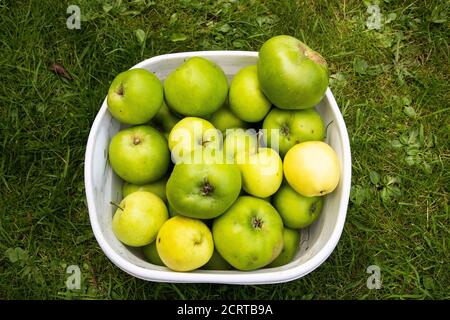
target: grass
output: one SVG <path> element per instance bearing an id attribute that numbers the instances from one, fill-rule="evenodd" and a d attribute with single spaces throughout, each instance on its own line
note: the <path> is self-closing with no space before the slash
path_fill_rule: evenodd
<path id="1" fill-rule="evenodd" d="M 194 0 L 136 1 L 17 1 L 0 1 L 0 40 L 2 49 L 0 67 L 0 299 L 311 299 L 450 299 L 450 272 L 449 159 L 449 34 L 448 5 L 441 1 L 378 1 L 384 18 L 381 30 L 369 30 L 366 25 L 368 1 L 198 1 Z M 299 38 L 326 57 L 329 64 L 332 89 L 346 121 L 351 141 L 353 164 L 352 191 L 346 224 L 339 244 L 328 260 L 307 277 L 286 284 L 253 286 L 164 284 L 144 282 L 122 272 L 105 257 L 94 238 L 89 222 L 83 183 L 83 166 L 85 147 L 90 127 L 111 82 L 115 75 L 148 57 L 173 52 L 200 50 L 258 50 L 264 41 L 277 34 L 289 34 Z M 66 288 L 66 267 L 79 264 L 82 274 L 82 290 L 71 291 Z M 66 26 L 68 4 L 79 4 L 83 18 L 80 30 L 69 30 Z M 366 269 L 372 265 L 381 267 L 382 289 L 368 290 Z M 55 62 L 63 65 L 74 78 L 69 82 L 47 70 Z"/>

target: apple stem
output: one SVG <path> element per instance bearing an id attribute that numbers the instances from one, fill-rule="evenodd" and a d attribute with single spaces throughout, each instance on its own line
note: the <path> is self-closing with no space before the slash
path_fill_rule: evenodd
<path id="1" fill-rule="evenodd" d="M 141 142 L 139 138 L 140 137 L 134 137 L 133 143 L 135 144 L 133 145 L 137 145 Z"/>
<path id="2" fill-rule="evenodd" d="M 328 127 L 334 122 L 332 121 L 331 121 L 326 125 L 325 130 L 325 139 L 327 137 L 328 129 Z"/>
<path id="3" fill-rule="evenodd" d="M 204 145 L 208 143 L 212 141 L 209 140 L 204 140 L 201 142 L 202 146 L 206 146 Z"/>
<path id="4" fill-rule="evenodd" d="M 110 201 L 110 204 L 118 208 L 119 210 L 120 208 L 123 212 L 125 210 L 121 207 L 120 206 L 120 205 L 112 201 Z"/>

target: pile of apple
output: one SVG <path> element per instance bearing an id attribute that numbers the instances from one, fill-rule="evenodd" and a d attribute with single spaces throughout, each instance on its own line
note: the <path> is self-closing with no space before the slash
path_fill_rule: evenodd
<path id="1" fill-rule="evenodd" d="M 201 57 L 193 57 L 185 61 L 168 75 L 163 83 L 152 73 L 143 69 L 131 69 L 120 74 L 114 79 L 108 92 L 107 103 L 112 116 L 124 124 L 132 125 L 118 132 L 111 140 L 109 147 L 109 161 L 114 172 L 124 180 L 123 199 L 120 203 L 111 203 L 117 207 L 112 221 L 113 234 L 125 245 L 143 248 L 143 254 L 150 263 L 165 266 L 176 271 L 190 271 L 198 268 L 252 270 L 264 267 L 276 267 L 290 262 L 297 253 L 300 242 L 299 229 L 307 227 L 316 220 L 322 209 L 324 196 L 335 189 L 340 179 L 340 167 L 336 153 L 324 140 L 326 128 L 320 115 L 314 108 L 322 99 L 328 84 L 328 72 L 325 60 L 303 43 L 293 37 L 284 35 L 271 38 L 261 47 L 257 64 L 243 68 L 231 80 L 230 87 L 222 69 L 213 62 Z"/>

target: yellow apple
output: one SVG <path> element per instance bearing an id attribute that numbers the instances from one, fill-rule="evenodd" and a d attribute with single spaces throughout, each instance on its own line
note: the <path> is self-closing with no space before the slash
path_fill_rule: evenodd
<path id="1" fill-rule="evenodd" d="M 211 232 L 205 223 L 199 220 L 178 215 L 167 220 L 159 230 L 156 241 L 157 250 L 160 257 L 164 264 L 169 268 L 175 271 L 190 271 L 199 268 L 208 262 L 213 254 L 214 248 L 213 238 Z"/>
<path id="2" fill-rule="evenodd" d="M 243 163 L 248 161 L 248 156 L 251 154 L 256 153 L 258 144 L 258 139 L 257 132 L 253 129 L 249 129 L 245 130 L 240 128 L 233 129 L 227 130 L 226 136 L 224 140 L 223 147 L 228 164 L 229 163 Z"/>
<path id="3" fill-rule="evenodd" d="M 144 191 L 137 191 L 130 194 L 121 201 L 114 215 L 112 222 L 113 232 L 120 241 L 127 245 L 135 247 L 145 246 L 155 240 L 160 228 L 168 218 L 168 211 L 166 205 L 159 197 L 152 193 Z"/>
<path id="4" fill-rule="evenodd" d="M 335 189 L 339 182 L 340 176 L 340 164 L 336 153 L 331 146 L 324 142 L 318 141 L 308 141 L 296 145 L 288 151 L 284 159 L 283 169 L 287 181 L 293 189 L 302 195 L 307 197 L 322 196 L 331 192 Z"/>
<path id="5" fill-rule="evenodd" d="M 282 161 L 278 153 L 274 150 L 270 148 L 258 148 L 256 153 L 248 155 L 248 160 L 244 163 L 238 163 L 241 171 L 243 188 L 248 194 L 261 198 L 271 197 L 279 188 L 282 182 L 283 176 L 283 166 Z"/>
<path id="6" fill-rule="evenodd" d="M 204 151 L 213 151 L 221 148 L 222 140 L 221 132 L 214 127 L 210 122 L 204 119 L 196 117 L 185 117 L 176 124 L 172 129 L 169 135 L 168 141 L 168 145 L 175 163 L 192 161 L 191 157 L 196 154 L 200 155 Z"/>

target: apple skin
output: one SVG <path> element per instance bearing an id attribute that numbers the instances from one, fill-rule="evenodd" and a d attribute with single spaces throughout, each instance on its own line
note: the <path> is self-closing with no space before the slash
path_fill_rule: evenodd
<path id="1" fill-rule="evenodd" d="M 167 208 L 163 201 L 157 196 L 149 192 L 142 191 L 138 191 L 129 195 L 122 200 L 112 219 L 112 228 L 115 235 L 121 242 L 129 246 L 136 247 L 144 246 L 154 241 L 160 228 L 169 217 Z"/>
<path id="2" fill-rule="evenodd" d="M 322 196 L 332 192 L 338 185 L 340 178 L 340 163 L 337 155 L 333 148 L 326 143 L 321 141 L 307 141 L 296 145 L 289 150 L 285 156 L 283 166 L 284 174 L 287 181 L 294 190 L 302 195 L 307 197 Z"/>
<path id="3" fill-rule="evenodd" d="M 260 83 L 261 89 L 267 98 L 277 107 L 283 109 L 305 109 L 310 108 L 319 103 L 326 91 L 328 84 L 329 78 L 327 65 L 325 60 L 322 56 L 294 37 L 285 35 L 280 35 L 271 38 L 264 43 L 259 52 L 259 57 L 257 65 L 258 78 Z"/>
<path id="4" fill-rule="evenodd" d="M 117 175 L 127 182 L 134 184 L 141 185 L 157 181 L 165 175 L 168 169 L 170 161 L 170 155 L 166 140 L 162 134 L 157 130 L 149 126 L 142 125 L 125 129 L 118 132 L 111 140 L 109 147 L 109 160 L 112 168 Z"/>
<path id="5" fill-rule="evenodd" d="M 238 197 L 241 189 L 241 175 L 238 167 L 234 164 L 208 163 L 198 163 L 190 164 L 180 163 L 175 166 L 166 186 L 167 199 L 174 211 L 188 217 L 202 219 L 209 219 L 217 217 L 227 210 Z"/>
<path id="6" fill-rule="evenodd" d="M 195 152 L 202 153 L 206 150 L 212 151 L 221 149 L 222 145 L 222 137 L 221 132 L 214 127 L 210 122 L 204 119 L 196 117 L 185 117 L 174 126 L 170 132 L 168 140 L 168 145 L 171 152 L 173 163 L 186 162 L 192 162 L 193 160 L 192 156 Z"/>
<path id="7" fill-rule="evenodd" d="M 164 83 L 164 92 L 167 104 L 172 109 L 178 113 L 187 116 L 195 116 L 202 117 L 210 115 L 216 111 L 223 105 L 228 93 L 228 81 L 222 69 L 213 62 L 201 57 L 191 57 L 180 66 L 169 74 Z"/>
<path id="8" fill-rule="evenodd" d="M 199 220 L 181 216 L 175 216 L 166 221 L 159 231 L 156 242 L 158 254 L 165 265 L 169 268 L 175 271 L 190 271 L 201 267 L 209 261 L 214 251 L 214 245 L 211 232 L 204 222 Z"/>
<path id="9" fill-rule="evenodd" d="M 254 197 L 244 196 L 238 199 L 224 214 L 214 220 L 212 230 L 215 245 L 216 249 L 223 258 L 234 267 L 239 270 L 254 270 L 265 266 L 273 261 L 280 253 L 283 247 L 283 224 L 281 218 L 275 208 L 268 202 Z"/>
<path id="10" fill-rule="evenodd" d="M 295 191 L 295 190 L 285 182 L 273 197 L 273 204 L 282 218 L 284 225 L 287 227 L 296 229 L 305 228 L 312 224 L 318 218 L 323 206 L 323 197 L 305 197 Z"/>
<path id="11" fill-rule="evenodd" d="M 322 141 L 325 136 L 325 126 L 319 113 L 315 109 L 293 110 L 284 110 L 276 108 L 273 108 L 265 118 L 263 124 L 263 128 L 265 130 L 267 141 L 267 145 L 271 147 L 273 134 L 271 130 L 279 130 L 278 143 L 275 147 L 279 149 L 279 154 L 283 157 L 291 147 L 298 143 L 306 141 Z"/>
<path id="12" fill-rule="evenodd" d="M 234 76 L 230 84 L 229 97 L 229 102 L 230 108 L 235 115 L 243 121 L 252 122 L 258 122 L 265 118 L 271 107 L 271 103 L 264 95 L 260 89 L 256 65 L 252 65 L 243 68 Z"/>
<path id="13" fill-rule="evenodd" d="M 112 116 L 121 122 L 129 124 L 142 124 L 147 122 L 155 116 L 163 103 L 163 87 L 159 79 L 152 73 L 144 69 L 137 68 L 131 69 L 121 73 L 115 77 L 110 86 L 107 97 L 107 104 Z"/>
<path id="14" fill-rule="evenodd" d="M 267 266 L 268 268 L 272 268 L 281 266 L 286 264 L 292 261 L 296 254 L 298 250 L 300 243 L 300 234 L 298 230 L 288 229 L 290 228 L 283 228 L 283 244 L 284 242 L 283 248 L 281 252 L 276 259 Z"/>
<path id="15" fill-rule="evenodd" d="M 214 250 L 213 254 L 208 262 L 204 265 L 203 265 L 202 269 L 209 270 L 231 270 L 234 268 L 216 251 L 218 250 Z"/>
<path id="16" fill-rule="evenodd" d="M 270 148 L 258 148 L 257 153 L 249 155 L 249 161 L 244 163 L 238 163 L 242 176 L 242 184 L 245 192 L 259 198 L 264 198 L 272 196 L 279 188 L 283 179 L 283 163 L 278 153 L 274 150 Z"/>
<path id="17" fill-rule="evenodd" d="M 161 266 L 165 266 L 158 254 L 156 245 L 156 241 L 153 241 L 153 242 L 143 247 L 142 249 L 145 259 L 149 262 L 153 264 Z"/>
<path id="18" fill-rule="evenodd" d="M 244 128 L 248 127 L 248 123 L 245 122 L 240 119 L 231 111 L 226 103 L 211 116 L 210 120 L 214 127 L 221 131 L 224 136 L 227 129 Z"/>
<path id="19" fill-rule="evenodd" d="M 164 100 L 159 110 L 152 120 L 156 127 L 160 128 L 162 132 L 166 133 L 170 132 L 173 127 L 180 121 L 180 119 L 171 113 L 169 109 Z"/>
<path id="20" fill-rule="evenodd" d="M 257 150 L 258 144 L 257 132 L 253 129 L 249 129 L 245 130 L 241 128 L 227 130 L 226 136 L 223 145 L 223 147 L 228 163 L 243 163 L 248 162 L 248 158 L 250 154 L 254 154 Z"/>
<path id="21" fill-rule="evenodd" d="M 166 176 L 161 179 L 157 181 L 148 184 L 142 185 L 137 185 L 131 184 L 127 182 L 124 182 L 122 189 L 122 196 L 125 197 L 130 194 L 137 191 L 145 191 L 153 193 L 159 197 L 165 202 L 167 202 L 166 193 L 166 185 L 168 178 L 168 176 Z"/>

